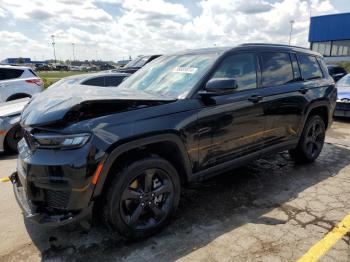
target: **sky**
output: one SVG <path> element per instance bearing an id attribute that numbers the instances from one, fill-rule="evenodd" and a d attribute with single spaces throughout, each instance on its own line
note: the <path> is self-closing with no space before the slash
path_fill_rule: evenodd
<path id="1" fill-rule="evenodd" d="M 252 42 L 262 42 L 288 44 L 291 20 L 295 21 L 293 25 L 292 44 L 302 46 L 309 46 L 308 39 L 309 17 L 319 15 L 350 12 L 350 0 L 197 0 L 84 0 L 0 0 L 0 60 L 10 57 L 29 57 L 35 60 L 44 60 L 53 58 L 52 40 L 51 35 L 55 35 L 56 59 L 64 60 L 73 58 L 73 42 L 75 51 L 75 58 L 81 60 L 90 59 L 98 59 L 115 61 L 146 54 L 164 54 L 186 49 L 220 46 L 233 46 L 241 43 Z"/>

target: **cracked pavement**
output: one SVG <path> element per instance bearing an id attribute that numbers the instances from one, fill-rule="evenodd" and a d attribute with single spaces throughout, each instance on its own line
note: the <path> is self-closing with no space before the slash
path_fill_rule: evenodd
<path id="1" fill-rule="evenodd" d="M 127 243 L 103 226 L 93 226 L 90 230 L 80 226 L 68 226 L 60 228 L 43 228 L 24 222 L 14 197 L 10 183 L 0 183 L 0 199 L 2 200 L 0 214 L 0 261 L 37 261 L 41 260 L 56 261 L 66 260 L 73 261 L 213 261 L 295 261 L 304 254 L 350 212 L 350 121 L 341 120 L 334 123 L 332 129 L 328 132 L 325 146 L 320 157 L 315 163 L 303 166 L 295 165 L 289 157 L 287 152 L 267 156 L 250 164 L 209 180 L 195 184 L 183 189 L 179 208 L 173 221 L 167 228 L 155 236 L 139 243 Z M 350 261 L 350 233 L 347 233 L 320 261 Z M 15 170 L 16 156 L 0 155 L 0 177 L 5 177 Z"/>

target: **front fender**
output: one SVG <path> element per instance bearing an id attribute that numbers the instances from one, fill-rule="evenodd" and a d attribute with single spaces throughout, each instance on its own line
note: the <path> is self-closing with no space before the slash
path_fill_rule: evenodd
<path id="1" fill-rule="evenodd" d="M 113 164 L 121 154 L 130 150 L 140 147 L 156 143 L 163 142 L 171 142 L 176 144 L 181 153 L 185 167 L 187 177 L 191 175 L 192 170 L 190 160 L 186 150 L 185 146 L 182 141 L 177 135 L 173 134 L 162 134 L 160 135 L 156 135 L 135 140 L 118 145 L 111 153 L 105 155 L 102 161 L 103 163 L 103 168 L 100 174 L 96 185 L 94 190 L 93 197 L 99 196 L 102 192 L 108 174 Z"/>

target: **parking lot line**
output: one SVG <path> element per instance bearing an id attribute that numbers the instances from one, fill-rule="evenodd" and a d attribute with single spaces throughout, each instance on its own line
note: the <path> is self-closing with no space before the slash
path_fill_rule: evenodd
<path id="1" fill-rule="evenodd" d="M 329 233 L 325 235 L 323 239 L 318 242 L 308 250 L 308 252 L 303 255 L 297 262 L 307 262 L 318 261 L 322 256 L 326 254 L 328 250 L 332 248 L 337 242 L 340 239 L 350 230 L 350 212 L 345 218 L 332 229 Z"/>
<path id="2" fill-rule="evenodd" d="M 1 177 L 0 182 L 6 182 L 10 181 L 9 177 L 4 177 L 6 178 L 2 178 Z"/>

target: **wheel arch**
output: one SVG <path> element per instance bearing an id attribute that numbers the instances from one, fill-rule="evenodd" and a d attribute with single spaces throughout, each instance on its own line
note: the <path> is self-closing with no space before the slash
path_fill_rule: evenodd
<path id="1" fill-rule="evenodd" d="M 31 97 L 31 95 L 26 93 L 17 93 L 10 95 L 6 100 L 6 102 L 11 101 L 17 99 L 28 97 Z"/>
<path id="2" fill-rule="evenodd" d="M 329 103 L 327 102 L 316 102 L 312 104 L 311 104 L 308 109 L 307 112 L 304 122 L 304 126 L 309 117 L 315 115 L 319 115 L 324 121 L 326 129 L 329 127 L 330 122 L 329 107 Z"/>
<path id="3" fill-rule="evenodd" d="M 180 177 L 181 183 L 186 183 L 192 172 L 191 163 L 185 146 L 180 137 L 174 134 L 163 134 L 143 138 L 124 143 L 119 145 L 110 152 L 103 160 L 103 167 L 94 190 L 93 197 L 96 197 L 102 194 L 111 182 L 112 178 L 109 174 L 112 168 L 119 165 L 125 165 L 132 161 L 135 161 L 141 158 L 147 154 L 149 155 L 156 154 L 170 162 L 178 172 Z"/>

